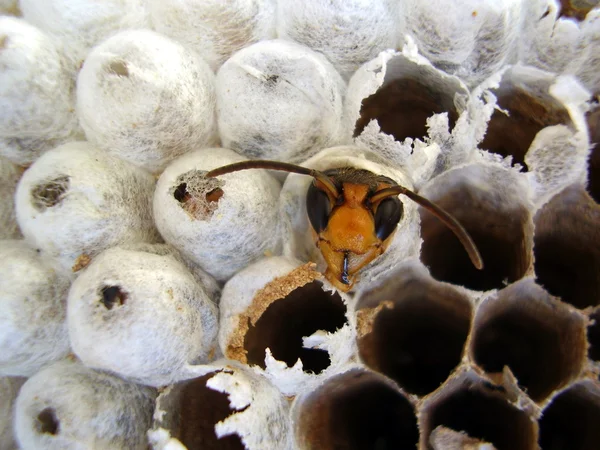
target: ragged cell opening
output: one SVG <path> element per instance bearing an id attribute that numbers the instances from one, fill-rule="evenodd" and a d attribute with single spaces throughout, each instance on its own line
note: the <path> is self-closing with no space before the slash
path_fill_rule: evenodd
<path id="1" fill-rule="evenodd" d="M 579 21 L 583 21 L 588 13 L 594 8 L 600 5 L 599 0 L 560 0 L 560 12 L 559 17 L 566 17 L 573 18 Z"/>
<path id="2" fill-rule="evenodd" d="M 219 205 L 219 201 L 225 193 L 221 188 L 223 182 L 215 178 L 205 178 L 205 172 L 194 170 L 185 173 L 178 177 L 177 182 L 172 191 L 174 199 L 178 201 L 180 205 L 193 219 L 204 220 L 210 218 Z"/>
<path id="3" fill-rule="evenodd" d="M 285 363 L 291 368 L 300 357 L 305 372 L 320 373 L 330 365 L 330 359 L 327 351 L 319 349 L 303 348 L 303 337 L 311 336 L 317 331 L 335 332 L 346 324 L 346 307 L 338 293 L 331 293 L 323 291 L 321 282 L 314 281 L 294 290 L 284 298 L 271 303 L 257 321 L 254 326 L 250 325 L 244 340 L 244 348 L 247 353 L 247 360 L 249 364 L 258 365 L 265 369 L 265 350 L 269 348 L 274 358 Z"/>
<path id="4" fill-rule="evenodd" d="M 593 201 L 581 186 L 573 186 L 566 189 L 556 196 L 539 211 L 534 219 L 535 226 L 534 251 L 535 271 L 538 283 L 553 295 L 578 308 L 600 305 L 600 206 Z"/>
<path id="5" fill-rule="evenodd" d="M 464 432 L 470 437 L 493 444 L 496 450 L 527 450 L 535 448 L 535 433 L 533 424 L 525 412 L 520 410 L 509 403 L 497 389 L 487 388 L 483 385 L 477 386 L 466 386 L 459 388 L 454 392 L 428 407 L 425 412 L 424 424 L 429 433 L 440 425 L 454 430 Z M 425 436 L 425 442 L 429 442 L 429 437 Z"/>
<path id="6" fill-rule="evenodd" d="M 36 427 L 38 432 L 44 434 L 57 435 L 59 432 L 60 423 L 56 415 L 56 411 L 52 407 L 47 407 L 40 412 L 37 417 Z"/>
<path id="7" fill-rule="evenodd" d="M 454 368 L 460 363 L 466 340 L 469 333 L 472 310 L 469 300 L 455 290 L 415 280 L 399 287 L 391 302 L 392 308 L 382 308 L 374 319 L 371 332 L 361 338 L 358 345 L 361 358 L 371 368 L 384 374 L 394 380 L 406 391 L 418 395 L 425 395 L 437 389 L 448 377 Z"/>
<path id="8" fill-rule="evenodd" d="M 172 430 L 172 435 L 178 439 L 190 450 L 242 450 L 246 448 L 237 434 L 226 436 L 219 439 L 215 432 L 215 425 L 237 411 L 230 408 L 227 394 L 209 388 L 206 384 L 208 380 L 214 376 L 216 372 L 186 382 L 180 393 L 179 416 L 179 425 L 176 430 Z"/>
<path id="9" fill-rule="evenodd" d="M 532 295 L 524 294 L 517 299 L 523 303 L 503 301 L 502 292 L 499 298 L 493 301 L 494 305 L 486 303 L 476 319 L 473 337 L 473 356 L 476 363 L 488 373 L 502 373 L 504 366 L 508 366 L 517 379 L 520 387 L 528 393 L 529 397 L 538 402 L 545 400 L 555 389 L 562 387 L 578 375 L 585 361 L 584 329 L 582 319 L 573 317 L 566 309 L 562 310 L 555 305 L 537 301 Z"/>
<path id="10" fill-rule="evenodd" d="M 31 192 L 32 202 L 33 206 L 39 211 L 43 211 L 59 204 L 64 198 L 69 188 L 70 180 L 69 176 L 61 176 L 33 187 Z"/>
<path id="11" fill-rule="evenodd" d="M 600 440 L 600 400 L 600 393 L 597 387 L 593 386 L 590 381 L 577 385 L 559 394 L 543 412 L 540 421 L 540 445 L 542 449 L 559 450 L 597 450 Z"/>
<path id="12" fill-rule="evenodd" d="M 125 291 L 122 290 L 120 286 L 106 286 L 101 289 L 101 295 L 102 297 L 100 301 L 106 309 L 111 310 L 116 307 L 121 306 L 127 301 L 128 295 Z"/>
<path id="13" fill-rule="evenodd" d="M 590 144 L 592 148 L 589 159 L 588 166 L 588 191 L 592 198 L 598 203 L 600 203 L 600 105 L 595 110 L 588 112 L 586 116 L 590 140 Z"/>
<path id="14" fill-rule="evenodd" d="M 504 156 L 513 156 L 513 164 L 521 164 L 526 171 L 525 156 L 537 133 L 547 126 L 571 123 L 568 112 L 553 99 L 549 96 L 541 97 L 535 95 L 520 88 L 509 86 L 501 88 L 497 94 L 499 107 L 508 111 L 509 115 L 495 109 L 490 121 L 483 141 L 480 145 L 481 148 Z"/>
<path id="15" fill-rule="evenodd" d="M 359 136 L 371 120 L 375 119 L 384 133 L 392 135 L 398 141 L 402 141 L 407 138 L 417 138 L 421 139 L 427 135 L 426 121 L 431 115 L 447 112 L 451 131 L 453 129 L 459 115 L 453 101 L 453 94 L 426 85 L 420 80 L 408 78 L 402 78 L 389 83 L 372 95 L 364 99 L 361 106 L 360 117 L 356 122 L 354 136 Z"/>
<path id="16" fill-rule="evenodd" d="M 422 262 L 429 267 L 433 277 L 439 280 L 481 291 L 502 287 L 521 278 L 526 274 L 531 262 L 531 248 L 532 232 L 529 212 L 523 205 L 505 205 L 509 201 L 497 198 L 497 193 L 480 189 L 466 183 L 452 187 L 440 198 L 430 198 L 452 215 L 459 221 L 471 236 L 481 254 L 484 265 L 483 271 L 476 269 L 469 258 L 463 246 L 450 230 L 428 211 L 420 208 L 423 243 L 421 257 Z"/>
<path id="17" fill-rule="evenodd" d="M 587 331 L 587 337 L 589 344 L 588 354 L 589 358 L 595 361 L 600 361 L 600 308 L 590 315 L 590 320 L 594 322 L 588 326 Z"/>
<path id="18" fill-rule="evenodd" d="M 414 408 L 407 398 L 389 383 L 375 374 L 356 369 L 330 379 L 303 403 L 300 410 L 297 429 L 297 441 L 301 443 L 301 448 L 305 450 L 330 450 L 339 449 L 352 450 L 375 449 L 416 449 L 419 437 Z"/>

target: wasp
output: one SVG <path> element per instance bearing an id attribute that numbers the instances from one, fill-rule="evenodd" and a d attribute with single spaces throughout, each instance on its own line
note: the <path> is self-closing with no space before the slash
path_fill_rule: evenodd
<path id="1" fill-rule="evenodd" d="M 264 160 L 250 160 L 231 164 L 209 171 L 206 177 L 216 177 L 238 171 L 252 169 L 265 169 L 307 175 L 313 178 L 306 195 L 306 207 L 316 244 L 328 266 L 324 277 L 342 292 L 349 292 L 355 284 L 359 271 L 376 258 L 384 253 L 391 242 L 403 214 L 403 205 L 398 196 L 404 195 L 432 213 L 452 231 L 462 244 L 474 266 L 479 269 L 483 269 L 483 262 L 478 250 L 469 234 L 455 218 L 436 204 L 397 183 L 389 178 L 366 170 L 347 167 L 319 171 L 283 162 Z"/>

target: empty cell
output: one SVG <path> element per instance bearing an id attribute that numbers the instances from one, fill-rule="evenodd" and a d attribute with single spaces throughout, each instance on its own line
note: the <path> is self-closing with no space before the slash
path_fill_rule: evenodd
<path id="1" fill-rule="evenodd" d="M 405 395 L 401 392 L 387 379 L 374 373 L 359 369 L 354 369 L 347 372 L 330 378 L 316 390 L 300 398 L 295 406 L 295 438 L 298 448 L 303 450 L 314 449 L 323 450 L 344 449 L 351 450 L 374 449 L 416 449 L 419 437 L 414 407 Z"/>
<path id="2" fill-rule="evenodd" d="M 454 96 L 457 91 L 445 90 L 445 86 L 438 86 L 412 74 L 408 73 L 383 85 L 378 91 L 363 100 L 360 112 L 360 116 L 355 125 L 354 136 L 359 136 L 371 120 L 376 120 L 384 133 L 392 135 L 398 141 L 402 141 L 408 138 L 421 139 L 427 136 L 427 119 L 435 114 L 448 113 L 449 124 L 452 131 L 460 113 L 454 105 Z"/>
<path id="3" fill-rule="evenodd" d="M 597 309 L 589 315 L 592 322 L 592 324 L 588 326 L 587 331 L 587 338 L 589 345 L 588 353 L 588 357 L 594 361 L 600 361 L 600 309 Z"/>
<path id="4" fill-rule="evenodd" d="M 600 441 L 600 429 L 597 425 L 600 421 L 600 389 L 597 383 L 592 381 L 584 381 L 573 386 L 559 394 L 542 413 L 539 423 L 540 429 L 540 438 L 539 442 L 542 449 L 559 450 L 596 450 Z"/>
<path id="5" fill-rule="evenodd" d="M 471 344 L 471 353 L 475 362 L 489 373 L 502 373 L 505 366 L 509 367 L 523 390 L 535 401 L 540 402 L 546 399 L 553 391 L 566 385 L 579 375 L 586 361 L 586 339 L 584 317 L 551 297 L 531 279 L 524 279 L 506 288 L 483 302 L 477 312 Z"/>
<path id="6" fill-rule="evenodd" d="M 418 395 L 425 395 L 437 389 L 448 377 L 461 360 L 465 343 L 470 330 L 472 308 L 468 298 L 456 290 L 428 277 L 420 276 L 411 271 L 402 270 L 394 273 L 381 289 L 376 289 L 362 295 L 359 303 L 358 322 L 359 330 L 365 329 L 365 334 L 359 333 L 358 346 L 361 358 L 372 369 L 382 373 L 397 382 L 407 392 Z"/>
<path id="7" fill-rule="evenodd" d="M 593 201 L 582 186 L 575 185 L 564 190 L 549 201 L 534 217 L 535 226 L 534 251 L 537 282 L 553 295 L 578 308 L 600 305 L 600 206 Z"/>
<path id="8" fill-rule="evenodd" d="M 589 193 L 596 202 L 600 204 L 600 106 L 595 109 L 587 113 L 586 117 L 592 148 L 588 163 L 588 183 L 587 187 Z"/>
<path id="9" fill-rule="evenodd" d="M 494 385 L 481 379 L 472 372 L 466 372 L 447 384 L 442 391 L 429 398 L 422 406 L 420 427 L 422 432 L 422 442 L 429 443 L 423 448 L 432 449 L 429 436 L 439 425 L 456 431 L 465 433 L 472 438 L 490 443 L 498 450 L 521 450 L 536 449 L 537 429 L 535 422 L 529 417 L 527 413 L 511 403 L 508 398 L 503 387 Z"/>
<path id="10" fill-rule="evenodd" d="M 319 349 L 307 348 L 303 346 L 303 338 L 321 330 L 332 334 L 346 324 L 346 307 L 338 294 L 323 291 L 322 282 L 314 281 L 292 291 L 283 298 L 270 304 L 254 325 L 250 326 L 244 340 L 244 347 L 247 353 L 247 362 L 252 365 L 258 365 L 265 369 L 265 350 L 269 347 L 274 358 L 285 363 L 291 368 L 300 358 L 305 372 L 320 373 L 330 365 L 330 358 L 327 351 Z"/>
<path id="11" fill-rule="evenodd" d="M 532 261 L 533 224 L 526 200 L 527 192 L 517 175 L 507 170 L 486 166 L 473 165 L 447 172 L 433 180 L 421 193 L 455 217 L 469 233 L 480 252 L 484 263 L 483 271 L 474 267 L 462 245 L 449 229 L 430 213 L 420 208 L 421 218 L 421 230 L 423 241 L 421 259 L 435 279 L 482 291 L 502 287 L 523 277 L 529 271 Z"/>

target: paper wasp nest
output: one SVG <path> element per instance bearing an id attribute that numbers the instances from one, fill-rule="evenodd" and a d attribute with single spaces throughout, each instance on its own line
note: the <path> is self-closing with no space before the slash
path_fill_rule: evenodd
<path id="1" fill-rule="evenodd" d="M 2 295 L 10 330 L 2 333 L 0 371 L 5 376 L 31 376 L 15 400 L 20 381 L 1 381 L 0 434 L 9 444 L 16 437 L 23 450 L 49 448 L 48 442 L 90 448 L 302 450 L 595 450 L 600 448 L 600 126 L 600 5 L 599 0 L 331 0 L 139 1 L 21 0 L 22 17 L 0 20 L 0 75 L 11 81 L 0 88 L 7 106 L 0 111 L 0 141 L 21 146 L 0 148 L 2 199 L 2 237 L 26 241 L 5 241 Z M 455 235 L 431 213 L 402 193 L 398 197 L 404 211 L 384 253 L 362 268 L 350 292 L 338 291 L 324 274 L 327 264 L 306 211 L 310 176 L 253 169 L 208 178 L 206 173 L 221 166 L 264 157 L 321 171 L 348 166 L 381 174 L 441 206 L 461 223 L 481 253 L 484 267 L 478 271 Z M 77 118 L 91 143 L 69 142 L 79 129 Z M 1 10 L 17 14 L 11 1 L 0 3 Z M 37 291 L 33 275 L 39 272 L 44 282 Z M 16 403 L 11 437 L 9 407 Z"/>

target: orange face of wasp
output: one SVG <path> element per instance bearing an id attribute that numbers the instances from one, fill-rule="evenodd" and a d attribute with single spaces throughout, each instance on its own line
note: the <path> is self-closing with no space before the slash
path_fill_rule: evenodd
<path id="1" fill-rule="evenodd" d="M 316 244 L 320 250 L 327 264 L 326 277 L 334 286 L 343 291 L 349 291 L 353 286 L 358 272 L 365 266 L 383 253 L 389 244 L 402 214 L 402 204 L 397 197 L 391 197 L 375 203 L 371 203 L 371 197 L 378 191 L 396 184 L 391 180 L 364 170 L 346 168 L 330 170 L 324 173 L 330 177 L 338 192 L 337 198 L 316 179 L 307 192 L 307 209 L 310 221 L 316 235 Z"/>

